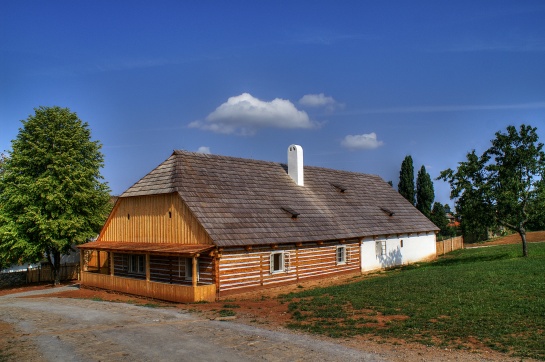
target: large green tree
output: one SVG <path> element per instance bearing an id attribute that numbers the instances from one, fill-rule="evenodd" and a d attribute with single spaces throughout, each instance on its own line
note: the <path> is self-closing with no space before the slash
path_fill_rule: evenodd
<path id="1" fill-rule="evenodd" d="M 414 171 L 412 156 L 408 155 L 404 159 L 401 166 L 398 187 L 398 192 L 404 197 L 413 205 L 415 205 L 415 194 Z"/>
<path id="2" fill-rule="evenodd" d="M 431 214 L 432 204 L 435 197 L 433 183 L 429 174 L 428 174 L 424 165 L 423 164 L 417 175 L 416 190 L 416 208 L 421 212 L 427 217 L 430 218 Z"/>
<path id="3" fill-rule="evenodd" d="M 71 250 L 72 245 L 82 243 L 97 235 L 109 211 L 109 188 L 100 173 L 103 162 L 100 142 L 91 140 L 91 133 L 87 123 L 81 121 L 78 116 L 67 108 L 53 107 L 40 107 L 35 109 L 35 113 L 22 122 L 23 126 L 12 143 L 12 149 L 3 164 L 0 179 L 0 257 L 9 263 L 37 262 L 45 256 L 51 263 L 55 278 L 55 284 L 59 283 L 60 258 Z"/>
<path id="4" fill-rule="evenodd" d="M 442 171 L 439 178 L 449 182 L 451 187 L 451 198 L 457 199 L 457 210 L 461 217 L 463 230 L 485 230 L 496 225 L 500 225 L 519 234 L 522 242 L 523 256 L 528 256 L 526 237 L 526 225 L 535 213 L 544 208 L 542 181 L 545 177 L 545 154 L 543 150 L 543 145 L 539 140 L 536 129 L 528 125 L 521 125 L 518 131 L 515 126 L 508 126 L 504 134 L 500 131 L 495 134 L 496 138 L 491 141 L 492 145 L 479 157 L 474 150 L 467 154 L 467 160 L 460 163 L 456 171 L 449 169 Z"/>

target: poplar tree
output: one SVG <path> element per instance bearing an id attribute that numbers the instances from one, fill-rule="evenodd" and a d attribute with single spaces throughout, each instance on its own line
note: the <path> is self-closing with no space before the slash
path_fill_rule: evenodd
<path id="1" fill-rule="evenodd" d="M 74 244 L 84 243 L 97 235 L 109 211 L 109 188 L 100 173 L 103 163 L 100 142 L 91 140 L 91 133 L 87 123 L 83 122 L 67 108 L 53 107 L 40 107 L 35 109 L 35 113 L 22 122 L 23 126 L 12 143 L 12 149 L 3 161 L 0 177 L 0 257 L 7 263 L 33 263 L 42 260 L 45 256 L 51 264 L 56 285 L 60 283 L 60 263 L 61 255 L 68 254 Z"/>
<path id="2" fill-rule="evenodd" d="M 416 208 L 423 214 L 430 219 L 432 205 L 435 196 L 433 184 L 431 178 L 427 172 L 423 164 L 417 176 L 416 191 Z"/>
<path id="3" fill-rule="evenodd" d="M 398 188 L 398 192 L 404 197 L 413 205 L 415 204 L 415 193 L 414 174 L 414 170 L 412 157 L 409 155 L 404 158 L 401 167 Z"/>

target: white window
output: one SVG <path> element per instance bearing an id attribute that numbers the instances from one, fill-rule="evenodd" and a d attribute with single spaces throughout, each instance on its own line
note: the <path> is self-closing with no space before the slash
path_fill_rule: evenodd
<path id="1" fill-rule="evenodd" d="M 143 274 L 145 273 L 145 256 L 143 255 L 129 255 L 129 271 L 130 273 Z"/>
<path id="2" fill-rule="evenodd" d="M 275 252 L 271 253 L 270 260 L 270 272 L 271 274 L 275 273 L 284 272 L 285 270 L 285 262 L 284 253 L 285 252 L 281 251 L 279 252 Z"/>
<path id="3" fill-rule="evenodd" d="M 193 267 L 192 263 L 193 259 L 191 258 L 185 258 L 185 279 L 188 280 L 192 280 L 193 276 Z M 198 282 L 199 280 L 199 261 L 200 260 L 196 259 L 197 280 Z"/>
<path id="4" fill-rule="evenodd" d="M 378 240 L 380 241 L 376 241 L 376 255 L 379 256 L 385 256 L 386 254 L 386 240 Z"/>
<path id="5" fill-rule="evenodd" d="M 336 247 L 336 263 L 337 265 L 342 264 L 346 264 L 347 260 L 346 255 L 347 257 L 346 250 L 347 252 L 346 247 L 345 245 L 341 245 Z"/>

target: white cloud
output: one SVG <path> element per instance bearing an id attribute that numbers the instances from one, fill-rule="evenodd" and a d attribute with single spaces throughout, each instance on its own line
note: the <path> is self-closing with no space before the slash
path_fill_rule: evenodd
<path id="1" fill-rule="evenodd" d="M 347 148 L 354 149 L 374 149 L 379 147 L 383 145 L 382 141 L 377 140 L 377 135 L 373 132 L 369 134 L 353 135 L 348 135 L 342 140 L 341 145 Z"/>
<path id="2" fill-rule="evenodd" d="M 210 147 L 205 146 L 201 146 L 201 148 L 200 146 L 196 152 L 199 153 L 207 154 L 211 154 L 211 152 Z"/>
<path id="3" fill-rule="evenodd" d="M 287 100 L 277 98 L 269 102 L 260 100 L 247 93 L 244 93 L 238 96 L 230 97 L 226 102 L 222 104 L 206 117 L 204 121 L 199 120 L 188 124 L 192 128 L 198 128 L 219 133 L 230 134 L 234 133 L 244 135 L 253 135 L 259 128 L 277 128 L 294 129 L 298 128 L 309 129 L 318 125 L 311 121 L 307 113 L 296 108 L 293 103 Z"/>
<path id="4" fill-rule="evenodd" d="M 298 101 L 301 105 L 309 107 L 324 107 L 329 110 L 333 110 L 336 108 L 341 108 L 344 106 L 337 102 L 334 98 L 329 96 L 325 96 L 323 92 L 319 94 L 311 94 L 305 95 Z"/>

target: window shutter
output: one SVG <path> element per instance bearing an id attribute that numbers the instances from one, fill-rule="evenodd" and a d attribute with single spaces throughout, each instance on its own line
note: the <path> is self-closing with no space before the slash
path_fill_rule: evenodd
<path id="1" fill-rule="evenodd" d="M 286 251 L 285 253 L 284 251 L 284 268 L 285 272 L 289 272 L 290 270 L 290 253 Z"/>
<path id="2" fill-rule="evenodd" d="M 351 246 L 347 246 L 345 250 L 346 252 L 345 256 L 346 260 L 346 262 L 347 264 L 351 262 L 351 256 L 353 247 Z"/>
<path id="3" fill-rule="evenodd" d="M 270 259 L 270 274 L 273 274 L 274 272 L 274 255 L 276 254 L 272 253 L 271 252 Z"/>

